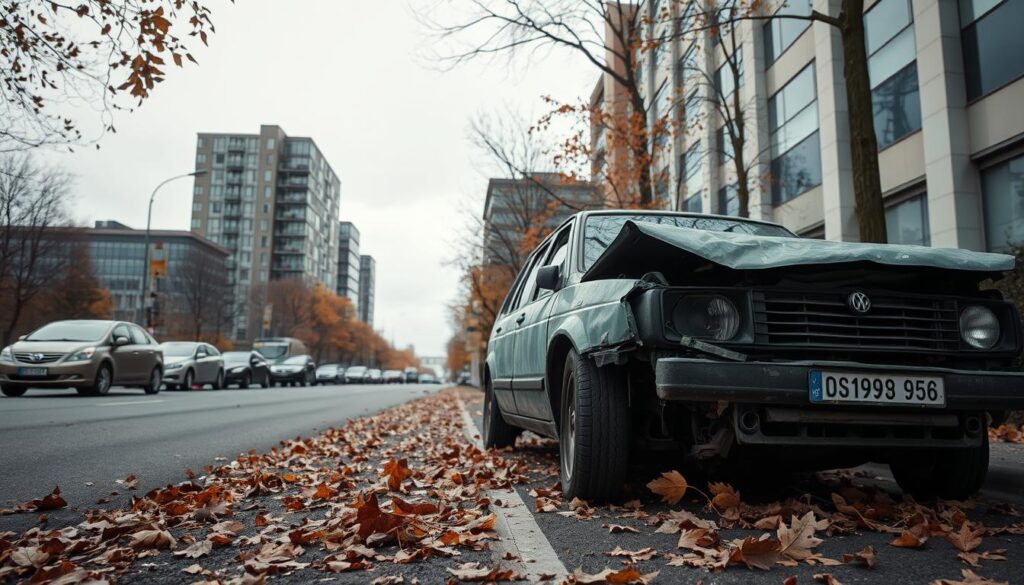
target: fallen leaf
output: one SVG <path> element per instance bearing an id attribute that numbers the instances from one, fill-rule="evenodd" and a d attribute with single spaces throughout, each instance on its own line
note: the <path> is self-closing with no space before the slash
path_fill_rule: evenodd
<path id="1" fill-rule="evenodd" d="M 750 568 L 769 570 L 781 557 L 781 547 L 779 542 L 768 535 L 764 535 L 758 540 L 751 536 L 744 539 L 735 550 L 730 558 L 730 562 L 742 562 Z"/>
<path id="2" fill-rule="evenodd" d="M 166 530 L 150 529 L 148 530 L 142 530 L 131 535 L 131 539 L 130 546 L 135 549 L 162 549 L 174 547 L 176 542 L 173 536 Z"/>
<path id="3" fill-rule="evenodd" d="M 523 576 L 510 569 L 502 570 L 500 563 L 493 568 L 484 567 L 478 562 L 471 562 L 458 565 L 454 568 L 447 568 L 446 570 L 460 581 L 478 582 L 507 582 L 523 580 Z"/>
<path id="4" fill-rule="evenodd" d="M 570 583 L 587 584 L 597 584 L 601 583 L 631 585 L 645 585 L 651 582 L 658 574 L 658 572 L 646 574 L 642 574 L 634 567 L 626 567 L 617 571 L 610 568 L 606 568 L 602 571 L 596 574 L 588 574 L 584 572 L 580 568 L 576 569 L 570 577 Z"/>
<path id="5" fill-rule="evenodd" d="M 400 491 L 401 483 L 412 475 L 411 471 L 408 467 L 406 459 L 395 459 L 393 458 L 384 465 L 383 474 L 387 479 L 387 484 L 390 491 Z"/>
<path id="6" fill-rule="evenodd" d="M 1005 549 L 996 549 L 991 551 L 975 552 L 962 552 L 958 554 L 958 558 L 962 561 L 969 564 L 974 567 L 980 567 L 980 561 L 984 560 L 1001 561 L 1007 560 L 1005 553 Z"/>
<path id="7" fill-rule="evenodd" d="M 979 547 L 982 543 L 983 528 L 976 530 L 971 527 L 970 523 L 965 521 L 958 532 L 949 533 L 945 535 L 946 540 L 961 552 L 970 552 Z"/>
<path id="8" fill-rule="evenodd" d="M 640 533 L 637 529 L 629 526 L 617 524 L 602 524 L 602 528 L 607 528 L 609 533 Z"/>
<path id="9" fill-rule="evenodd" d="M 620 557 L 627 557 L 633 563 L 650 560 L 657 555 L 657 549 L 650 547 L 638 550 L 626 550 L 619 546 L 612 551 L 603 553 L 607 556 Z"/>
<path id="10" fill-rule="evenodd" d="M 856 553 L 842 555 L 842 562 L 848 564 L 863 564 L 869 568 L 874 568 L 876 561 L 876 556 L 873 547 L 870 545 Z"/>
<path id="11" fill-rule="evenodd" d="M 963 580 L 943 579 L 939 579 L 931 581 L 930 585 L 1010 585 L 1005 581 L 996 581 L 981 576 L 968 569 L 962 569 Z"/>
<path id="12" fill-rule="evenodd" d="M 51 493 L 39 499 L 35 499 L 18 505 L 16 509 L 19 511 L 43 511 L 59 509 L 67 506 L 67 502 L 60 496 L 60 489 L 58 485 Z"/>
<path id="13" fill-rule="evenodd" d="M 815 581 L 822 583 L 826 585 L 843 585 L 834 575 L 826 573 L 820 574 L 814 574 L 813 577 Z"/>
<path id="14" fill-rule="evenodd" d="M 783 556 L 796 561 L 806 560 L 814 554 L 812 549 L 822 543 L 821 539 L 815 537 L 815 530 L 825 530 L 829 524 L 827 520 L 817 521 L 813 512 L 807 512 L 803 517 L 798 518 L 794 515 L 789 526 L 781 521 L 777 531 L 777 535 L 780 545 L 780 551 Z"/>
<path id="15" fill-rule="evenodd" d="M 195 559 L 207 555 L 212 551 L 213 543 L 209 540 L 199 540 L 184 549 L 172 553 L 176 556 L 182 556 Z"/>
<path id="16" fill-rule="evenodd" d="M 663 472 L 660 478 L 653 480 L 647 484 L 648 489 L 657 495 L 661 496 L 662 500 L 670 505 L 674 505 L 680 501 L 685 494 L 688 487 L 687 480 L 677 471 L 673 470 L 669 472 Z"/>
<path id="17" fill-rule="evenodd" d="M 901 548 L 919 548 L 923 546 L 928 539 L 927 533 L 927 527 L 924 525 L 917 525 L 901 533 L 899 537 L 890 542 L 890 545 Z"/>

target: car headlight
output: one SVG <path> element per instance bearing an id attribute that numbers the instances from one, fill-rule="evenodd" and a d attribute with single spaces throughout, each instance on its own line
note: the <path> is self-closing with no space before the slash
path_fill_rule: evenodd
<path id="1" fill-rule="evenodd" d="M 174 370 L 179 369 L 183 367 L 183 363 L 177 362 L 179 363 L 174 363 L 166 364 L 165 366 L 165 370 Z"/>
<path id="2" fill-rule="evenodd" d="M 0 353 L 0 361 L 10 362 L 13 363 L 14 361 L 13 354 L 10 346 L 4 348 Z"/>
<path id="3" fill-rule="evenodd" d="M 69 362 L 87 361 L 93 358 L 95 351 L 95 347 L 89 347 L 78 351 L 69 356 L 67 360 Z"/>
<path id="4" fill-rule="evenodd" d="M 679 300 L 675 307 L 673 317 L 673 323 L 680 335 L 702 339 L 709 339 L 717 341 L 727 341 L 735 337 L 740 327 L 740 317 L 739 312 L 732 300 L 720 295 L 688 295 Z"/>
<path id="5" fill-rule="evenodd" d="M 962 339 L 970 346 L 979 349 L 991 349 L 999 340 L 1001 331 L 998 318 L 991 310 L 983 306 L 971 305 L 962 310 L 959 319 L 960 330 Z"/>
<path id="6" fill-rule="evenodd" d="M 231 373 L 242 373 L 246 370 L 246 366 L 239 366 L 231 369 Z"/>

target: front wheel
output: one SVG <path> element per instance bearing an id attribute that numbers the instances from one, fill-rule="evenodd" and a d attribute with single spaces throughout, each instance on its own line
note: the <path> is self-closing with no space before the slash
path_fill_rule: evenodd
<path id="1" fill-rule="evenodd" d="M 247 371 L 243 376 L 242 380 L 239 384 L 239 389 L 248 389 L 251 384 L 251 379 L 250 375 Z"/>
<path id="2" fill-rule="evenodd" d="M 109 391 L 112 384 L 112 371 L 109 365 L 103 364 L 98 369 L 92 386 L 86 389 L 86 394 L 95 396 L 98 395 L 106 395 Z"/>
<path id="3" fill-rule="evenodd" d="M 630 437 L 630 418 L 626 379 L 622 369 L 611 366 L 599 367 L 591 360 L 580 356 L 571 349 L 563 371 L 563 377 L 559 432 L 560 454 L 560 475 L 563 491 L 567 499 L 580 498 L 589 501 L 605 501 L 618 495 L 625 481 L 628 461 Z"/>
<path id="4" fill-rule="evenodd" d="M 149 381 L 143 388 L 145 393 L 151 395 L 159 393 L 162 383 L 162 374 L 159 368 L 154 368 L 150 376 Z"/>
<path id="5" fill-rule="evenodd" d="M 265 373 L 263 378 L 261 382 L 260 383 L 261 388 L 267 388 L 271 386 L 271 382 L 270 378 L 269 373 Z"/>
<path id="6" fill-rule="evenodd" d="M 224 380 L 224 374 L 223 370 L 219 370 L 216 378 L 213 384 L 212 388 L 215 390 L 220 390 L 225 387 Z"/>
<path id="7" fill-rule="evenodd" d="M 980 446 L 965 448 L 935 449 L 923 452 L 910 452 L 897 458 L 890 462 L 890 468 L 900 488 L 920 500 L 928 500 L 936 498 L 956 500 L 965 500 L 977 493 L 984 483 L 989 465 L 989 443 L 986 429 L 982 429 L 982 441 Z"/>
<path id="8" fill-rule="evenodd" d="M 28 388 L 24 386 L 4 385 L 0 386 L 0 390 L 5 396 L 12 397 L 19 397 L 25 394 Z"/>
<path id="9" fill-rule="evenodd" d="M 485 388 L 483 419 L 483 443 L 485 448 L 501 448 L 513 446 L 517 437 L 520 433 L 520 429 L 514 427 L 505 421 L 499 409 L 490 379 L 488 379 Z"/>
<path id="10" fill-rule="evenodd" d="M 183 378 L 182 389 L 188 391 L 193 389 L 194 381 L 194 374 L 192 370 L 188 370 Z"/>

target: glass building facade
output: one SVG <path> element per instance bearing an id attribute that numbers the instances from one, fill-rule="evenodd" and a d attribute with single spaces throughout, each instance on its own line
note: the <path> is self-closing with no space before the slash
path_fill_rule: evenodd
<path id="1" fill-rule="evenodd" d="M 340 222 L 338 232 L 339 236 L 337 278 L 337 294 L 350 300 L 357 315 L 359 315 L 361 270 L 360 263 L 360 232 L 352 222 Z"/>

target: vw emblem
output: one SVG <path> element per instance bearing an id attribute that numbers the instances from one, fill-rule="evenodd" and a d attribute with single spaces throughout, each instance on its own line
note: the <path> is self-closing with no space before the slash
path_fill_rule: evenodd
<path id="1" fill-rule="evenodd" d="M 847 304 L 851 311 L 860 314 L 867 314 L 871 309 L 871 302 L 869 297 L 865 293 L 858 291 L 851 293 L 847 299 Z"/>
<path id="2" fill-rule="evenodd" d="M 39 362 L 43 360 L 43 354 L 39 353 L 34 353 L 29 356 L 31 360 L 35 362 Z"/>

